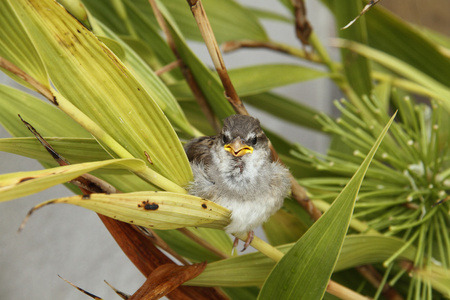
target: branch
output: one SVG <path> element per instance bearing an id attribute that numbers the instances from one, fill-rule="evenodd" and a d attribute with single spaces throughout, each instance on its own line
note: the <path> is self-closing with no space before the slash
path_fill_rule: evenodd
<path id="1" fill-rule="evenodd" d="M 210 24 L 203 6 L 201 0 L 187 0 L 204 40 L 211 58 L 225 90 L 225 95 L 227 99 L 232 105 L 235 110 L 238 114 L 248 115 L 248 112 L 240 99 L 233 85 L 229 76 L 222 56 Z"/>
<path id="2" fill-rule="evenodd" d="M 312 32 L 312 27 L 307 19 L 306 14 L 306 7 L 303 0 L 291 0 L 292 3 L 294 8 L 295 21 L 296 27 L 296 34 L 298 38 L 301 42 L 303 46 L 309 45 L 309 38 Z"/>
<path id="3" fill-rule="evenodd" d="M 266 41 L 244 40 L 239 40 L 237 41 L 231 41 L 223 43 L 221 47 L 224 53 L 225 53 L 237 50 L 241 48 L 263 48 L 286 54 L 303 59 L 307 59 L 312 62 L 319 63 L 323 64 L 323 62 L 317 54 L 310 54 L 301 49 L 296 48 L 286 44 L 279 43 L 272 41 Z"/>

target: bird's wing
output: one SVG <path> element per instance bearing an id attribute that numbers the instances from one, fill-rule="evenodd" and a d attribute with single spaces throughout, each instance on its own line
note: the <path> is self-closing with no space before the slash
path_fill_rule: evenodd
<path id="1" fill-rule="evenodd" d="M 211 161 L 211 157 L 210 150 L 214 143 L 216 136 L 205 136 L 203 137 L 195 138 L 188 142 L 184 147 L 185 151 L 190 162 L 197 163 L 202 163 L 207 166 Z"/>

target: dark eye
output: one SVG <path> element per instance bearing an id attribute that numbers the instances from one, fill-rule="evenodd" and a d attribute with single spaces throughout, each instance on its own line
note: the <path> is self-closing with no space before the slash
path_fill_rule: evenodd
<path id="1" fill-rule="evenodd" d="M 257 137 L 255 136 L 249 141 L 250 143 L 249 144 L 253 146 L 256 145 L 257 141 Z"/>
<path id="2" fill-rule="evenodd" d="M 224 144 L 230 143 L 229 142 L 229 141 L 228 137 L 224 134 L 222 136 L 222 140 Z"/>

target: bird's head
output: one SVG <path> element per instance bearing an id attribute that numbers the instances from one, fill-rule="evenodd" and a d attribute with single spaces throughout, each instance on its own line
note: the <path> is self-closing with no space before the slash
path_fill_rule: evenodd
<path id="1" fill-rule="evenodd" d="M 234 115 L 224 119 L 224 126 L 220 134 L 221 140 L 224 150 L 228 152 L 235 157 L 241 157 L 245 155 L 250 154 L 260 149 L 266 149 L 268 144 L 268 140 L 261 128 L 259 120 L 250 116 L 240 115 Z"/>

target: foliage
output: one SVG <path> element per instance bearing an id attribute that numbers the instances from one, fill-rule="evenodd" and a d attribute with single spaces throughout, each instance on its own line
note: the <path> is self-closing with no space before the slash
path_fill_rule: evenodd
<path id="1" fill-rule="evenodd" d="M 84 0 L 82 5 L 76 1 L 61 1 L 67 9 L 52 0 L 0 1 L 2 24 L 0 28 L 0 65 L 6 73 L 23 85 L 44 95 L 49 103 L 5 86 L 0 86 L 0 123 L 15 137 L 0 140 L 0 150 L 38 159 L 48 170 L 0 175 L 0 202 L 34 193 L 54 185 L 75 180 L 88 171 L 108 183 L 121 194 L 96 194 L 51 200 L 45 203 L 69 203 L 82 206 L 117 220 L 154 229 L 155 244 L 172 252 L 187 263 L 208 261 L 186 285 L 220 287 L 232 299 L 271 298 L 283 294 L 283 298 L 306 299 L 337 296 L 356 300 L 361 294 L 377 298 L 438 299 L 450 296 L 450 221 L 449 217 L 450 153 L 450 64 L 446 38 L 434 34 L 432 39 L 418 29 L 376 6 L 345 30 L 339 30 L 340 39 L 334 42 L 341 50 L 341 62 L 333 61 L 313 31 L 308 38 L 310 45 L 301 49 L 279 43 L 268 36 L 260 22 L 267 18 L 291 27 L 303 25 L 298 17 L 300 1 L 281 1 L 293 18 L 243 6 L 232 0 L 202 0 L 218 42 L 226 47 L 264 47 L 299 58 L 299 65 L 267 64 L 229 70 L 231 79 L 244 102 L 292 123 L 330 135 L 333 141 L 326 155 L 316 153 L 267 131 L 273 145 L 298 182 L 307 189 L 314 205 L 325 214 L 313 225 L 309 216 L 294 199 L 286 199 L 284 208 L 263 226 L 271 245 L 256 239 L 252 245 L 261 252 L 231 257 L 231 239 L 221 230 L 229 220 L 229 211 L 204 199 L 186 195 L 185 187 L 193 177 L 181 141 L 205 134 L 214 134 L 218 122 L 235 111 L 224 95 L 220 79 L 189 48 L 187 40 L 204 41 L 188 5 L 182 0 L 154 1 L 167 27 L 161 36 L 160 20 L 147 0 Z M 276 87 L 325 77 L 331 79 L 346 97 L 335 102 L 342 116 L 336 119 L 273 92 Z M 358 15 L 365 3 L 359 0 L 343 1 L 321 0 L 335 16 L 337 27 L 341 28 Z M 21 122 L 17 114 L 30 123 L 69 165 L 59 166 Z M 367 279 L 370 275 L 361 276 L 355 268 L 373 263 L 372 274 L 384 274 L 373 290 Z M 171 275 L 156 267 L 151 278 L 125 249 L 131 259 L 149 279 Z M 213 299 L 214 289 L 194 290 L 207 299 Z M 178 60 L 184 65 L 161 72 L 166 66 Z M 190 294 L 194 291 L 180 287 L 174 291 Z M 199 226 L 195 229 L 173 230 L 187 226 Z M 123 241 L 110 230 L 120 245 Z M 335 282 L 349 286 L 341 289 Z M 349 285 L 347 278 L 356 278 Z"/>

